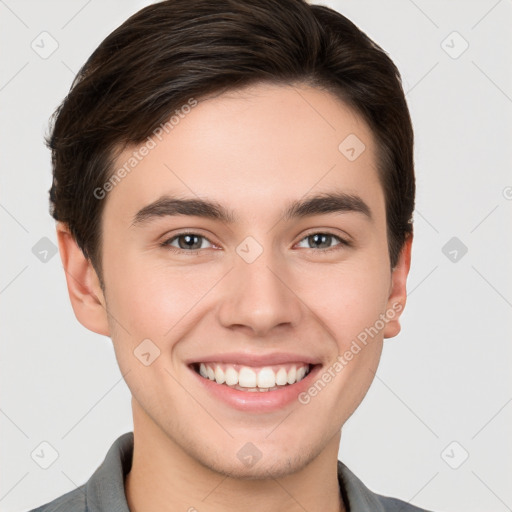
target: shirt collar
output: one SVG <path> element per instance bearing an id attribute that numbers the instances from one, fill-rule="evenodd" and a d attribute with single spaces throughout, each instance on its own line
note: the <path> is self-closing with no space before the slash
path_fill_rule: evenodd
<path id="1" fill-rule="evenodd" d="M 86 512 L 129 512 L 124 486 L 124 478 L 131 469 L 134 441 L 133 432 L 127 432 L 116 439 L 110 448 L 103 462 L 97 469 L 85 485 L 86 501 Z M 338 460 L 337 468 L 340 491 L 348 512 L 364 512 L 370 510 L 374 512 L 384 512 L 385 510 L 377 495 L 368 489 L 342 462 Z"/>

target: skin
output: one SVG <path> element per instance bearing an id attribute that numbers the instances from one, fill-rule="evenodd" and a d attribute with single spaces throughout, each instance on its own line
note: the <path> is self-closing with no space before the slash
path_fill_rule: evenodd
<path id="1" fill-rule="evenodd" d="M 273 412 L 250 414 L 228 407 L 204 391 L 183 361 L 221 352 L 291 352 L 316 356 L 326 368 L 348 349 L 353 340 L 395 304 L 405 305 L 412 237 L 407 240 L 395 269 L 390 268 L 386 227 L 385 201 L 376 166 L 374 136 L 361 117 L 328 92 L 302 85 L 284 86 L 261 84 L 203 100 L 108 194 L 102 220 L 102 265 L 105 281 L 104 294 L 93 267 L 78 248 L 65 225 L 58 223 L 57 234 L 70 297 L 77 319 L 90 330 L 111 337 L 118 363 L 131 392 L 135 440 L 133 465 L 124 485 L 131 512 L 185 510 L 195 507 L 200 512 L 265 510 L 270 511 L 344 511 L 336 473 L 341 428 L 368 392 L 379 362 L 384 339 L 399 333 L 399 312 L 307 406 L 297 402 Z M 138 226 L 131 226 L 136 212 L 165 193 L 214 200 L 233 210 L 240 218 L 232 225 L 200 217 L 164 216 Z M 371 210 L 371 219 L 359 212 L 332 213 L 285 221 L 280 216 L 286 202 L 333 189 L 360 196 Z M 159 244 L 187 228 L 204 237 L 197 240 L 201 248 L 194 254 L 178 254 Z M 337 149 L 341 141 L 352 132 L 367 146 L 364 152 L 352 163 Z M 236 247 L 250 235 L 264 248 L 262 254 L 250 265 L 237 255 Z M 150 366 L 144 366 L 132 352 L 147 337 L 159 347 L 161 354 Z M 252 468 L 241 464 L 236 452 L 250 440 L 263 454 Z M 319 247 L 307 242 L 309 234 L 326 232 L 353 241 L 349 247 L 334 237 Z M 131 147 L 116 160 L 120 167 L 136 148 Z M 179 239 L 174 238 L 173 248 L 180 249 Z"/>

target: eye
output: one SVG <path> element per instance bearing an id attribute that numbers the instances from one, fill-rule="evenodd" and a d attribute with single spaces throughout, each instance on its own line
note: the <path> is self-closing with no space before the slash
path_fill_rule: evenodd
<path id="1" fill-rule="evenodd" d="M 178 253 L 186 253 L 190 255 L 198 254 L 200 249 L 204 249 L 203 244 L 203 240 L 213 245 L 205 236 L 190 232 L 182 232 L 164 241 L 160 245 L 167 248 L 173 252 Z M 315 251 L 324 253 L 340 249 L 351 245 L 351 243 L 337 235 L 327 232 L 314 232 L 303 238 L 299 243 L 299 245 L 305 241 L 310 246 L 305 249 L 320 249 L 320 251 Z M 338 244 L 331 246 L 332 242 L 338 240 Z"/>
<path id="2" fill-rule="evenodd" d="M 346 246 L 350 246 L 350 243 L 346 240 L 332 233 L 326 232 L 316 232 L 310 234 L 301 240 L 300 245 L 304 240 L 308 244 L 312 244 L 312 247 L 305 247 L 308 249 L 321 249 L 320 253 L 321 252 L 328 252 L 334 250 L 340 249 Z M 334 239 L 340 241 L 336 246 L 330 246 L 330 245 Z M 327 246 L 327 248 L 319 247 L 320 246 Z"/>
<path id="3" fill-rule="evenodd" d="M 173 251 L 173 252 L 180 253 L 196 254 L 200 248 L 202 250 L 203 240 L 204 240 L 211 244 L 211 242 L 205 237 L 196 233 L 188 232 L 180 233 L 166 240 L 160 244 L 162 247 L 166 247 Z M 172 245 L 177 242 L 178 246 Z"/>

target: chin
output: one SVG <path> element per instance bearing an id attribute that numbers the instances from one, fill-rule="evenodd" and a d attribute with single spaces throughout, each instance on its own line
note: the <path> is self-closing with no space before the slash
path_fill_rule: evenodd
<path id="1" fill-rule="evenodd" d="M 263 453 L 259 459 L 251 463 L 245 463 L 238 458 L 236 453 L 233 459 L 219 458 L 217 457 L 213 460 L 199 460 L 200 463 L 209 469 L 225 476 L 241 480 L 267 480 L 271 478 L 280 478 L 285 477 L 298 471 L 305 467 L 311 460 L 303 454 L 291 457 L 284 453 L 280 458 L 279 454 L 273 453 L 269 456 Z"/>

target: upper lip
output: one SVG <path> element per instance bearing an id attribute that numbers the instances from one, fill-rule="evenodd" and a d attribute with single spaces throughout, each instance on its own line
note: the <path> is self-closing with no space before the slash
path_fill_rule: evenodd
<path id="1" fill-rule="evenodd" d="M 291 353 L 278 352 L 269 354 L 246 353 L 224 353 L 205 356 L 195 359 L 190 359 L 186 364 L 203 363 L 212 363 L 214 362 L 258 367 L 291 363 L 305 363 L 311 365 L 321 364 L 317 358 L 309 356 Z"/>

